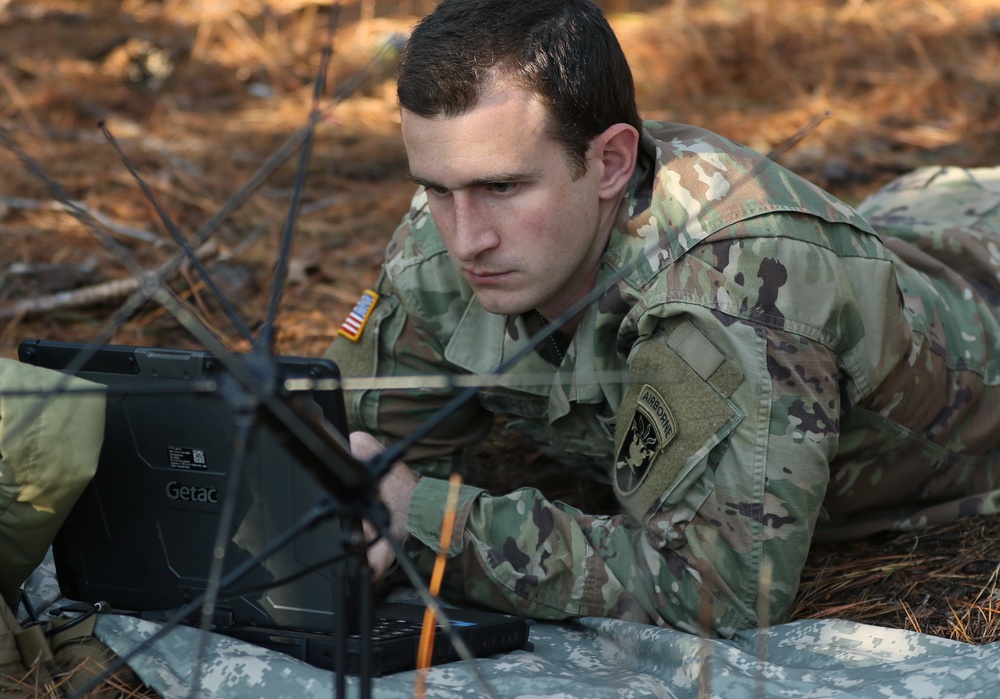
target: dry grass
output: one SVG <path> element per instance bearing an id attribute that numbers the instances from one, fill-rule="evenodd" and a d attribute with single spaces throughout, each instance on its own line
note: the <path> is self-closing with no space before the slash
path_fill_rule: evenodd
<path id="1" fill-rule="evenodd" d="M 814 547 L 804 574 L 793 618 L 844 618 L 887 627 L 907 629 L 976 644 L 988 643 L 1000 639 L 1000 521 L 995 517 L 984 517 L 935 527 L 926 531 L 884 535 L 849 544 Z"/>
<path id="2" fill-rule="evenodd" d="M 103 671 L 104 667 L 91 658 L 81 662 L 66 673 L 42 680 L 41 674 L 35 668 L 17 676 L 0 675 L 0 686 L 4 687 L 0 695 L 15 697 L 31 697 L 39 699 L 61 699 L 67 696 L 73 696 L 79 699 L 105 699 L 112 696 L 118 699 L 155 699 L 161 695 L 139 682 L 131 672 L 113 674 L 94 689 L 84 694 L 78 694 L 91 678 Z"/>
<path id="3" fill-rule="evenodd" d="M 194 0 L 10 0 L 0 12 L 0 124 L 80 202 L 118 224 L 114 236 L 144 268 L 160 265 L 175 248 L 148 203 L 96 127 L 103 118 L 181 231 L 194 231 L 306 120 L 327 10 L 304 0 L 198 2 Z M 1000 6 L 996 0 L 745 0 L 675 0 L 671 3 L 609 0 L 612 20 L 635 70 L 641 107 L 646 116 L 701 124 L 767 152 L 816 119 L 822 120 L 782 162 L 849 201 L 856 201 L 889 179 L 918 165 L 940 162 L 968 166 L 1000 164 Z M 280 352 L 320 354 L 360 290 L 374 279 L 388 235 L 406 208 L 410 192 L 394 103 L 391 51 L 375 60 L 371 74 L 348 101 L 328 104 L 316 134 L 277 339 Z M 980 644 L 997 638 L 998 521 L 975 519 L 926 532 L 889 536 L 815 551 L 807 566 L 795 618 L 835 617 L 912 629 Z M 6 151 L 0 151 L 0 305 L 56 291 L 128 276 L 126 268 L 81 225 L 54 205 L 48 192 Z M 260 321 L 294 175 L 294 158 L 277 169 L 213 237 L 218 250 L 210 265 L 252 326 Z M 343 3 L 330 74 L 331 88 L 342 86 L 375 56 L 388 37 L 407 28 L 433 4 L 428 0 L 356 0 Z M 12 356 L 21 338 L 92 339 L 107 320 L 115 302 L 63 309 L 38 314 L 22 313 L 0 321 L 0 356 Z M 177 323 L 151 304 L 110 337 L 118 343 L 191 344 Z M 504 488 L 539 472 L 530 450 L 506 439 L 485 457 Z M 181 273 L 171 282 L 233 348 L 242 345 L 195 275 Z M 586 502 L 594 491 L 576 481 L 565 499 Z M 555 474 L 543 487 L 560 497 L 567 481 Z"/>

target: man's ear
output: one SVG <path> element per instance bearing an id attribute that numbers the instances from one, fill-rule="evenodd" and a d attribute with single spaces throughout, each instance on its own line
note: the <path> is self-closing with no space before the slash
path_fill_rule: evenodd
<path id="1" fill-rule="evenodd" d="M 639 135 L 635 128 L 625 123 L 618 123 L 611 126 L 592 140 L 591 146 L 594 159 L 598 159 L 602 166 L 597 195 L 605 199 L 616 199 L 627 185 L 636 166 Z"/>

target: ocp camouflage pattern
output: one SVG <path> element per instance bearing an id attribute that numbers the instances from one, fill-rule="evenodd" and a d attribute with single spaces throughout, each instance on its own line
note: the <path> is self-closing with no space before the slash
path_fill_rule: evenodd
<path id="1" fill-rule="evenodd" d="M 637 399 L 648 385 L 666 402 L 677 437 L 648 444 L 654 459 L 634 474 L 639 488 L 621 496 L 622 514 L 586 514 L 527 489 L 498 497 L 464 486 L 446 584 L 479 603 L 539 618 L 610 616 L 721 636 L 782 621 L 790 610 L 810 543 L 996 511 L 1000 470 L 1000 400 L 997 395 L 1000 298 L 1000 170 L 930 169 L 897 181 L 860 206 L 860 213 L 756 153 L 696 127 L 649 122 L 641 143 L 641 158 L 604 256 L 598 284 L 606 292 L 589 308 L 560 367 L 533 351 L 463 409 L 448 416 L 408 457 L 424 473 L 408 512 L 409 547 L 426 571 L 437 544 L 453 454 L 484 437 L 498 412 L 565 463 L 614 484 L 617 469 L 638 467 L 626 440 L 635 439 Z M 531 321 L 487 314 L 453 268 L 419 191 L 389 247 L 367 343 L 334 342 L 328 354 L 360 375 L 397 376 L 491 374 L 531 342 Z M 430 389 L 358 391 L 349 397 L 354 427 L 395 441 L 436 413 L 455 391 Z"/>

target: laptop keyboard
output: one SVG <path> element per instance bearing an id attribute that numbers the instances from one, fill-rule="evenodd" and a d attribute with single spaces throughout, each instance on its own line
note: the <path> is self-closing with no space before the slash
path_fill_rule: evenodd
<path id="1" fill-rule="evenodd" d="M 401 620 L 384 617 L 380 617 L 375 620 L 372 631 L 372 640 L 388 640 L 408 637 L 420 634 L 422 626 L 422 624 L 413 621 Z"/>

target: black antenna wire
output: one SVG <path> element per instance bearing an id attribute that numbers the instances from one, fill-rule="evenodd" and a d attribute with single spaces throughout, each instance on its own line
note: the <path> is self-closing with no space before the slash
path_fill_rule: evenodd
<path id="1" fill-rule="evenodd" d="M 258 338 L 257 349 L 267 356 L 273 356 L 276 331 L 275 324 L 287 274 L 288 265 L 294 240 L 300 199 L 305 182 L 307 167 L 311 157 L 316 121 L 315 117 L 319 116 L 321 100 L 326 88 L 328 67 L 331 60 L 333 49 L 333 37 L 340 11 L 340 5 L 338 1 L 332 6 L 327 25 L 327 38 L 323 46 L 318 73 L 314 85 L 310 118 L 310 125 L 305 136 L 297 166 L 289 209 L 281 239 L 280 251 L 276 264 L 266 316 Z"/>
<path id="2" fill-rule="evenodd" d="M 153 207 L 163 225 L 180 248 L 184 256 L 197 271 L 220 305 L 224 313 L 239 333 L 248 343 L 252 343 L 252 334 L 227 298 L 221 291 L 207 270 L 192 246 L 184 238 L 143 179 L 138 173 L 104 122 L 100 121 L 98 126 L 107 141 L 119 156 L 122 162 L 137 183 L 146 199 Z"/>
<path id="3" fill-rule="evenodd" d="M 244 400 L 237 411 L 235 422 L 234 451 L 226 478 L 226 495 L 223 501 L 215 538 L 206 586 L 206 598 L 201 607 L 201 617 L 199 628 L 202 632 L 199 636 L 189 695 L 197 696 L 201 691 L 203 657 L 207 650 L 207 633 L 211 627 L 219 599 L 220 583 L 224 568 L 225 556 L 239 498 L 239 486 L 243 479 L 248 449 L 257 423 L 256 416 L 257 404 L 251 400 Z"/>

